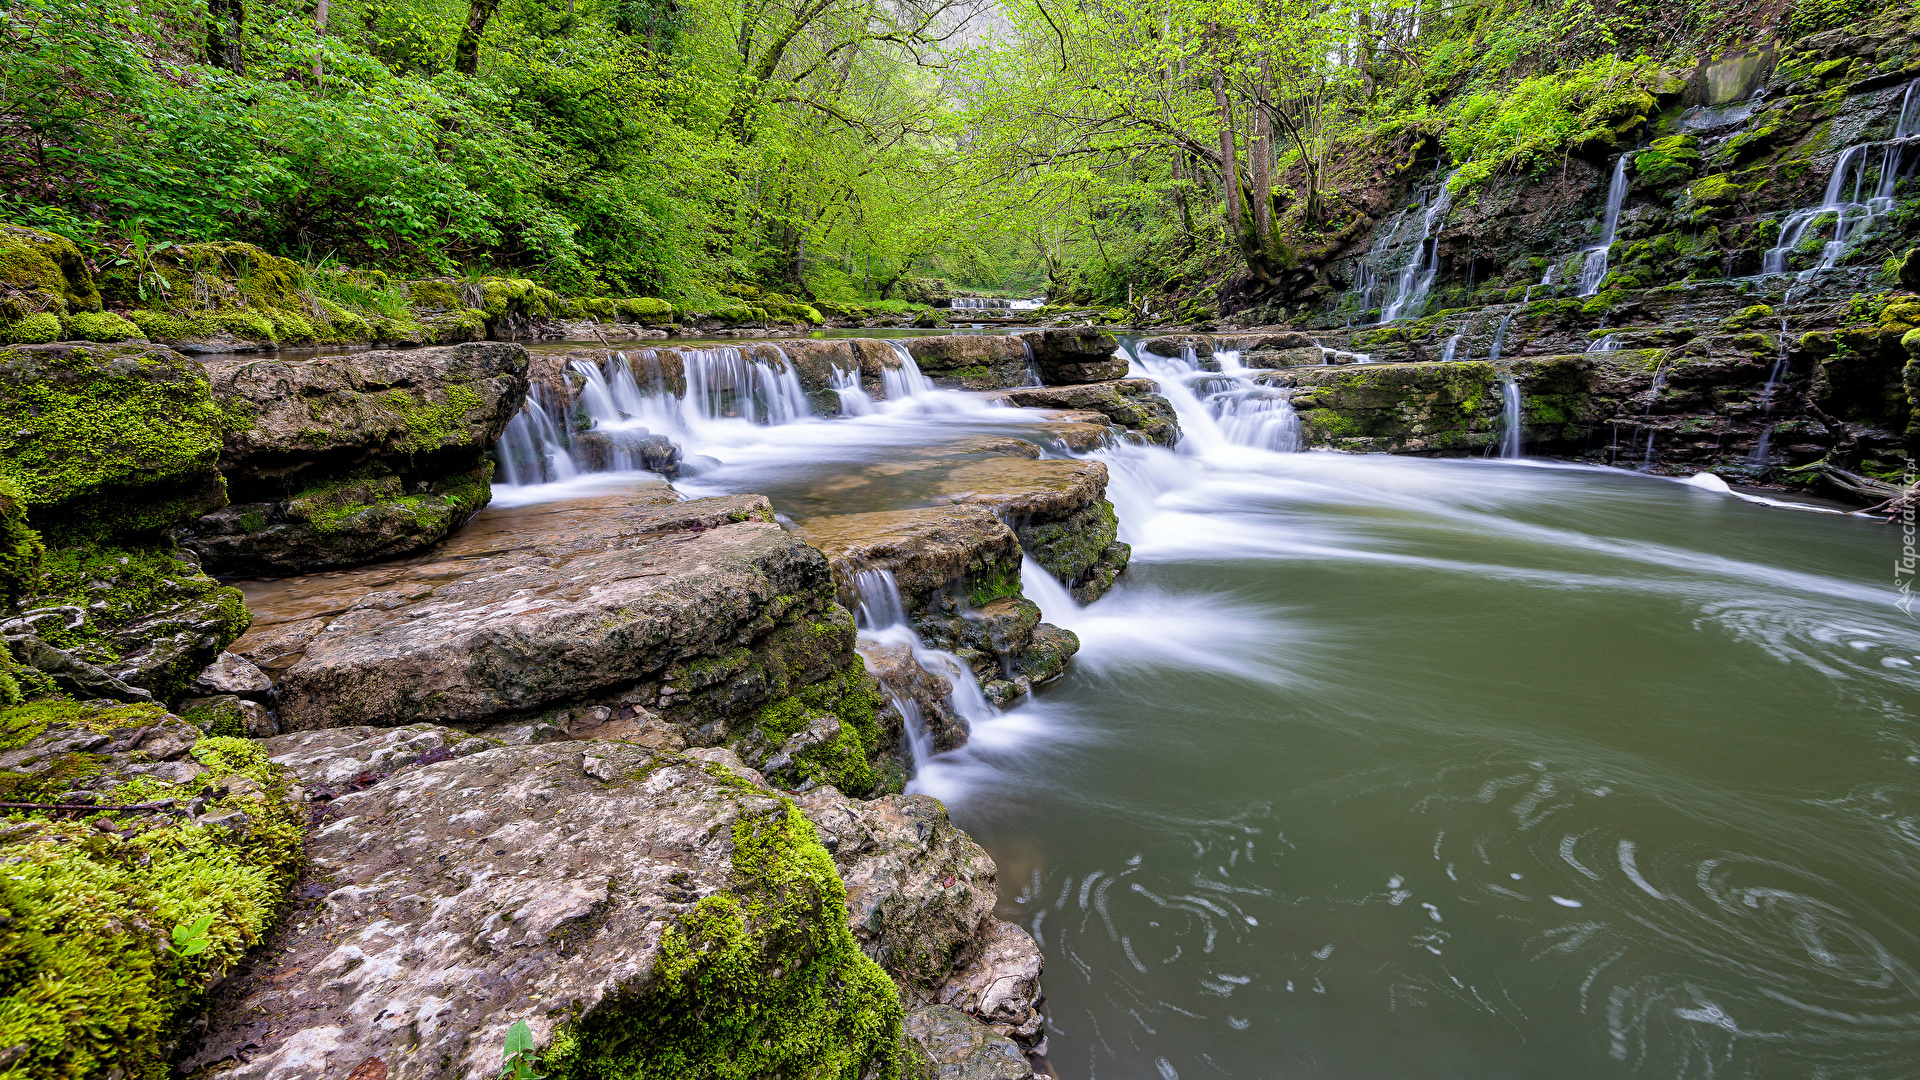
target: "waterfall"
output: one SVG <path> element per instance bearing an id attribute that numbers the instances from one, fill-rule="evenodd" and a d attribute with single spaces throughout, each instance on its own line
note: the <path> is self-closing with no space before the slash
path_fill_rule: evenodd
<path id="1" fill-rule="evenodd" d="M 1454 174 L 1450 174 L 1441 183 L 1424 215 L 1424 226 L 1420 240 L 1398 277 L 1395 297 L 1383 312 L 1379 323 L 1389 323 L 1405 315 L 1417 315 L 1421 309 L 1438 271 L 1439 260 L 1437 227 L 1443 226 L 1451 207 L 1452 195 L 1448 185 Z"/>
<path id="2" fill-rule="evenodd" d="M 545 387 L 536 385 L 530 391 L 521 409 L 510 421 L 500 437 L 496 452 L 503 483 L 516 486 L 570 480 L 577 475 L 564 435 L 564 428 L 554 420 L 545 403 Z"/>
<path id="3" fill-rule="evenodd" d="M 1763 427 L 1758 441 L 1749 459 L 1751 463 L 1764 466 L 1767 462 L 1767 457 L 1773 425 L 1770 421 L 1776 388 L 1784 376 L 1788 359 L 1788 348 L 1786 336 L 1787 321 L 1783 318 L 1781 322 L 1781 334 L 1778 355 L 1761 393 Z"/>
<path id="4" fill-rule="evenodd" d="M 1039 372 L 1031 343 L 1025 335 L 1018 337 L 1023 346 L 1028 381 L 1027 386 L 1040 387 L 1044 385 Z"/>
<path id="5" fill-rule="evenodd" d="M 934 389 L 930 381 L 923 375 L 907 345 L 900 340 L 888 340 L 887 344 L 892 348 L 900 362 L 898 367 L 891 368 L 883 367 L 882 378 L 886 399 L 892 401 L 923 397 Z"/>
<path id="6" fill-rule="evenodd" d="M 1455 358 L 1457 348 L 1464 335 L 1459 333 L 1451 336 L 1446 340 L 1443 351 L 1442 362 L 1452 362 Z"/>
<path id="7" fill-rule="evenodd" d="M 1627 188 L 1626 167 L 1632 154 L 1623 153 L 1617 160 L 1609 188 L 1600 244 L 1587 250 L 1580 278 L 1578 296 L 1591 296 L 1598 292 L 1607 274 L 1610 248 L 1616 236 L 1618 221 Z"/>
<path id="8" fill-rule="evenodd" d="M 1503 407 L 1501 416 L 1502 422 L 1502 435 L 1499 445 L 1499 453 L 1501 458 L 1518 458 L 1522 456 L 1522 440 L 1521 417 L 1522 400 L 1519 384 L 1510 376 L 1503 376 L 1501 380 Z"/>
<path id="9" fill-rule="evenodd" d="M 904 644 L 910 649 L 915 662 L 924 670 L 946 679 L 951 687 L 948 702 L 954 713 L 972 726 L 994 717 L 999 711 L 987 700 L 971 668 L 951 653 L 926 647 L 911 628 L 894 574 L 888 569 L 856 571 L 852 576 L 855 622 L 860 639 L 883 644 Z M 917 702 L 892 687 L 884 687 L 890 701 L 903 718 L 916 775 L 933 756 L 934 749 Z"/>
<path id="10" fill-rule="evenodd" d="M 1591 342 L 1585 352 L 1590 353 L 1603 353 L 1613 351 L 1618 348 L 1617 335 L 1608 334 Z"/>
<path id="11" fill-rule="evenodd" d="M 872 400 L 860 385 L 860 370 L 857 364 L 851 369 L 843 369 L 836 364 L 832 366 L 832 382 L 839 399 L 842 415 L 849 416 L 870 415 L 874 410 Z"/>
<path id="12" fill-rule="evenodd" d="M 1915 109 L 1918 79 L 1907 82 L 1892 138 L 1884 143 L 1858 143 L 1845 148 L 1837 159 L 1819 205 L 1793 210 L 1781 223 L 1776 246 L 1767 250 L 1763 258 L 1763 274 L 1786 273 L 1789 256 L 1801 241 L 1808 226 L 1826 214 L 1835 214 L 1834 234 L 1823 245 L 1820 261 L 1807 273 L 1833 268 L 1844 254 L 1848 240 L 1871 226 L 1875 218 L 1892 211 L 1896 186 L 1906 154 L 1920 124 L 1920 110 Z M 1877 178 L 1868 192 L 1869 152 L 1877 146 L 1881 148 Z"/>
<path id="13" fill-rule="evenodd" d="M 1193 447 L 1203 452 L 1227 446 L 1238 446 L 1270 451 L 1289 452 L 1300 449 L 1299 421 L 1290 401 L 1290 391 L 1260 384 L 1252 377 L 1255 373 L 1241 365 L 1238 350 L 1220 349 L 1214 353 L 1222 368 L 1218 373 L 1204 370 L 1191 347 L 1183 348 L 1181 358 L 1166 358 L 1144 349 L 1130 350 L 1124 343 L 1120 352 L 1129 358 L 1130 374 L 1153 379 L 1174 408 L 1181 427 L 1183 449 L 1191 442 Z"/>
<path id="14" fill-rule="evenodd" d="M 1490 348 L 1488 360 L 1495 361 L 1501 358 L 1509 325 L 1514 315 L 1514 311 L 1509 311 L 1500 322 Z"/>

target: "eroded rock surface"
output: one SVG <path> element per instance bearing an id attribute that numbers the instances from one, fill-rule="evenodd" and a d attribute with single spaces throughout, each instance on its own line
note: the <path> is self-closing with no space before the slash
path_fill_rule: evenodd
<path id="1" fill-rule="evenodd" d="M 1122 378 L 1127 372 L 1127 361 L 1116 354 L 1119 343 L 1110 333 L 1093 327 L 1031 331 L 1016 335 L 1031 346 L 1035 363 L 1044 384 L 1051 386 L 1098 382 Z"/>

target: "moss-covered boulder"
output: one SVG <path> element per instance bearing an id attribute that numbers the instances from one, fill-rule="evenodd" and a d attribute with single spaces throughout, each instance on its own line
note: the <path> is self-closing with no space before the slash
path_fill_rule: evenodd
<path id="1" fill-rule="evenodd" d="M 38 585 L 45 548 L 40 536 L 27 522 L 25 494 L 13 480 L 0 473 L 0 606 L 10 609 L 15 608 L 21 597 L 33 591 Z"/>
<path id="2" fill-rule="evenodd" d="M 1031 331 L 1017 335 L 1031 347 L 1033 359 L 1043 383 L 1052 386 L 1099 382 L 1121 378 L 1126 374 L 1128 362 L 1118 355 L 1118 341 L 1109 333 L 1095 327 Z"/>
<path id="3" fill-rule="evenodd" d="M 859 1077 L 898 1075 L 901 1001 L 889 974 L 863 953 L 849 925 L 846 891 L 809 818 L 725 751 L 657 752 L 626 742 L 587 741 L 504 747 L 425 725 L 398 731 L 346 729 L 281 736 L 265 744 L 309 783 L 334 795 L 312 844 L 313 876 L 332 891 L 324 906 L 281 925 L 267 958 L 222 986 L 205 1035 L 181 1063 L 188 1073 L 218 1065 L 233 1080 L 338 1078 L 372 1061 L 430 1080 L 496 1075 L 508 1029 L 524 1021 L 545 1074 L 556 1077 Z M 381 1016 L 432 1007 L 431 1024 L 384 1024 Z M 315 1011 L 308 1004 L 343 999 L 373 1007 Z M 345 947 L 367 961 L 342 967 L 325 962 Z M 500 978 L 512 978 L 514 993 L 497 992 Z"/>
<path id="4" fill-rule="evenodd" d="M 492 463 L 484 460 L 471 469 L 443 477 L 408 481 L 392 474 L 324 482 L 282 501 L 236 503 L 199 519 L 184 542 L 209 563 L 228 573 L 279 575 L 345 568 L 402 556 L 429 547 L 472 518 L 490 500 Z"/>
<path id="5" fill-rule="evenodd" d="M 44 699 L 0 711 L 0 800 L 61 805 L 66 809 L 8 809 L 0 823 L 0 921 L 0 1049 L 9 1075 L 28 1077 L 123 1077 L 129 1080 L 159 1080 L 170 1075 L 170 1053 L 210 984 L 265 938 L 302 860 L 305 813 L 285 772 L 269 763 L 257 745 L 237 738 L 211 738 L 155 705 L 119 706 Z"/>
<path id="6" fill-rule="evenodd" d="M 1497 369 L 1483 361 L 1356 365 L 1324 369 L 1292 369 L 1280 376 L 1298 388 L 1293 401 L 1309 444 L 1359 451 L 1421 451 L 1482 449 L 1498 439 L 1496 428 L 1502 402 Z"/>
<path id="7" fill-rule="evenodd" d="M 168 528 L 225 503 L 225 489 L 216 467 L 229 414 L 213 398 L 205 371 L 195 362 L 162 346 L 88 346 L 61 344 L 0 347 L 0 471 L 19 486 L 34 525 L 64 535 L 149 532 Z"/>
<path id="8" fill-rule="evenodd" d="M 63 332 L 61 317 L 99 311 L 102 302 L 85 261 L 77 247 L 65 238 L 12 224 L 0 223 L 0 344 L 57 341 Z"/>

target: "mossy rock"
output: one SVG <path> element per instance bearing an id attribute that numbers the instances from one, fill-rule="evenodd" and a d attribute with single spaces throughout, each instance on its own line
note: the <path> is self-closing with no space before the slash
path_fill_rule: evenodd
<path id="1" fill-rule="evenodd" d="M 210 792 L 193 816 L 89 813 L 51 817 L 40 811 L 11 811 L 0 827 L 0 916 L 7 920 L 0 944 L 0 1042 L 8 1048 L 10 1075 L 25 1077 L 123 1077 L 127 1080 L 161 1080 L 169 1075 L 171 1047 L 208 986 L 266 937 L 301 862 L 305 815 L 286 776 L 255 743 L 235 738 L 203 738 L 184 722 L 151 705 L 112 707 L 45 699 L 0 711 L 0 749 L 45 748 L 28 764 L 0 770 L 0 788 L 15 801 L 49 801 L 83 791 L 100 807 L 174 798 L 182 808 L 203 791 Z M 142 733 L 139 751 L 114 750 L 108 736 Z M 158 771 L 142 763 L 152 756 L 170 763 Z"/>
<path id="2" fill-rule="evenodd" d="M 303 289 L 306 273 L 297 262 L 273 255 L 252 244 L 231 241 L 175 245 L 154 250 L 145 266 L 120 266 L 99 274 L 100 293 L 106 301 L 130 307 L 216 311 L 231 309 L 276 309 L 295 312 L 307 306 Z"/>
<path id="3" fill-rule="evenodd" d="M 55 315 L 100 310 L 102 300 L 79 249 L 63 237 L 15 225 L 0 223 L 0 324 L 16 323 L 36 313 L 49 312 Z"/>
<path id="4" fill-rule="evenodd" d="M 64 330 L 60 317 L 49 311 L 30 313 L 17 320 L 0 324 L 0 344 L 31 344 L 46 343 L 61 340 Z"/>
<path id="5" fill-rule="evenodd" d="M 224 485 L 216 468 L 228 415 L 213 401 L 204 369 L 179 354 L 157 346 L 86 346 L 51 344 L 0 348 L 0 471 L 19 485 L 36 527 L 66 531 L 151 532 L 177 525 L 225 503 Z"/>
<path id="6" fill-rule="evenodd" d="M 14 481 L 0 474 L 0 601 L 10 608 L 23 596 L 33 591 L 38 583 L 45 550 L 38 533 L 27 524 L 25 494 Z"/>
<path id="7" fill-rule="evenodd" d="M 1718 208 L 1730 206 L 1747 193 L 1748 188 L 1734 181 L 1725 174 L 1714 174 L 1695 181 L 1686 188 L 1686 196 L 1695 206 Z"/>
<path id="8" fill-rule="evenodd" d="M 1701 160 L 1697 136 L 1682 134 L 1654 140 L 1648 147 L 1632 156 L 1632 166 L 1636 177 L 1655 189 L 1671 188 L 1689 180 L 1697 173 Z"/>
<path id="9" fill-rule="evenodd" d="M 138 326 L 117 314 L 103 311 L 99 312 L 82 312 L 69 315 L 63 321 L 65 340 L 107 343 L 143 339 L 143 334 Z"/>

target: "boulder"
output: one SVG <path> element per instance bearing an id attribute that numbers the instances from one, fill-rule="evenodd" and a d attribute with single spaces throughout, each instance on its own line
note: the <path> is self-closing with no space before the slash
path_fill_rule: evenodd
<path id="1" fill-rule="evenodd" d="M 219 463 L 237 499 L 284 498 L 317 484 L 361 475 L 394 475 L 409 480 L 444 476 L 476 466 L 520 407 L 527 392 L 528 355 L 524 347 L 510 342 L 476 342 L 404 351 L 375 351 L 309 360 L 220 360 L 208 364 L 214 395 L 239 422 L 225 440 Z"/>
<path id="2" fill-rule="evenodd" d="M 1118 342 L 1111 334 L 1097 328 L 1083 327 L 1032 331 L 1015 335 L 1031 347 L 1034 361 L 1043 383 L 1049 386 L 1090 383 L 1118 379 L 1126 374 L 1128 362 L 1117 354 Z"/>
<path id="3" fill-rule="evenodd" d="M 1037 943 L 1026 930 L 1010 922 L 991 919 L 968 962 L 945 981 L 936 995 L 939 1003 L 963 1010 L 992 1027 L 997 1032 L 1031 1046 L 1040 1039 L 1045 1022 L 1037 1008 L 1041 998 L 1040 979 L 1043 963 Z"/>
<path id="4" fill-rule="evenodd" d="M 58 235 L 0 222 L 0 297 L 0 344 L 50 342 L 66 336 L 61 317 L 100 310 L 101 300 L 81 251 L 70 241 Z"/>
<path id="5" fill-rule="evenodd" d="M 950 335 L 909 339 L 906 343 L 921 370 L 938 385 L 976 391 L 1026 385 L 1031 381 L 1030 366 L 1034 359 L 1024 338 L 1010 336 L 990 335 Z"/>
<path id="6" fill-rule="evenodd" d="M 642 469 L 670 478 L 678 477 L 682 450 L 667 437 L 640 430 L 589 430 L 573 437 L 573 447 L 577 463 L 586 471 L 626 471 Z"/>
<path id="7" fill-rule="evenodd" d="M 798 532 L 827 556 L 834 566 L 843 601 L 850 607 L 858 605 L 852 576 L 864 570 L 883 570 L 891 573 L 908 612 L 921 612 L 944 597 L 963 597 L 976 607 L 1018 592 L 1022 551 L 1016 534 L 988 507 L 965 504 L 809 518 L 797 524 Z"/>
<path id="8" fill-rule="evenodd" d="M 1035 1071 L 1024 1050 L 1012 1040 L 984 1026 L 958 1010 L 942 1005 L 933 1005 L 913 1010 L 905 1016 L 904 1028 L 919 1074 L 932 1080 L 1034 1080 Z"/>
<path id="9" fill-rule="evenodd" d="M 200 730 L 211 735 L 243 737 L 261 739 L 280 734 L 278 725 L 269 710 L 261 703 L 230 695 L 184 698 L 175 706 L 181 716 Z"/>
<path id="10" fill-rule="evenodd" d="M 668 755 L 623 742 L 593 741 L 465 749 L 480 740 L 424 729 L 303 732 L 268 740 L 266 750 L 317 788 L 370 761 L 394 766 L 382 776 L 364 768 L 326 800 L 308 845 L 307 902 L 220 986 L 205 1029 L 178 1066 L 188 1075 L 216 1067 L 225 1077 L 330 1080 L 349 1075 L 451 1080 L 498 1075 L 508 1028 L 524 1021 L 546 1070 L 582 1075 L 626 1075 L 642 1060 L 680 1061 L 689 1076 L 739 1068 L 758 1075 L 860 1075 L 895 1052 L 902 1006 L 887 973 L 861 952 L 846 919 L 846 894 L 808 818 L 723 750 Z"/>
<path id="11" fill-rule="evenodd" d="M 489 512 L 427 560 L 392 563 L 342 574 L 251 585 L 262 627 L 234 646 L 279 681 L 281 722 L 289 731 L 360 724 L 397 725 L 427 720 L 473 725 L 529 721 L 556 709 L 645 710 L 681 728 L 691 745 L 733 743 L 750 753 L 756 735 L 782 743 L 830 713 L 842 724 L 828 745 L 804 748 L 788 778 L 799 784 L 810 778 L 863 791 L 873 783 L 867 760 L 894 751 L 894 734 L 877 727 L 878 695 L 853 649 L 853 619 L 836 603 L 827 559 L 776 525 L 764 496 L 735 496 L 677 502 L 662 484 L 579 500 Z"/>
<path id="12" fill-rule="evenodd" d="M 203 696 L 231 695 L 255 701 L 267 701 L 273 693 L 273 682 L 257 666 L 245 658 L 224 650 L 190 682 L 187 688 L 189 692 Z"/>
<path id="13" fill-rule="evenodd" d="M 845 886 L 850 922 L 863 950 L 891 974 L 909 1006 L 932 1002 L 954 973 L 983 953 L 997 899 L 997 868 L 984 849 L 953 825 L 940 801 L 926 795 L 891 795 L 868 802 L 855 801 L 828 787 L 800 796 L 796 803 L 813 823 Z"/>
<path id="14" fill-rule="evenodd" d="M 207 375 L 197 363 L 164 347 L 147 345 L 92 346 L 68 343 L 0 347 L 0 454 L 35 527 L 63 538 L 156 533 L 226 503 L 226 491 L 217 468 L 226 416 L 211 393 Z"/>
<path id="15" fill-rule="evenodd" d="M 998 457 L 969 462 L 952 470 L 936 489 L 942 501 L 989 507 L 1000 518 L 1014 522 L 1013 529 L 1026 553 L 1062 582 L 1086 595 L 1083 603 L 1102 594 L 1125 565 L 1131 549 L 1117 540 L 1117 514 L 1104 496 L 1108 474 L 1103 462 L 1081 459 L 1028 460 L 1014 457 Z"/>
<path id="16" fill-rule="evenodd" d="M 166 1076 L 183 1015 L 198 1014 L 202 991 L 265 937 L 301 865 L 305 812 L 296 787 L 251 741 L 209 737 L 155 704 L 121 705 L 44 699 L 9 708 L 0 735 L 0 791 L 10 803 L 57 804 L 69 809 L 13 808 L 0 826 L 0 860 L 5 862 L 7 977 L 0 981 L 0 1015 L 7 1017 L 5 1059 L 11 1075 L 39 1077 Z M 200 943 L 193 952 L 171 950 L 186 939 Z"/>
<path id="17" fill-rule="evenodd" d="M 1157 384 L 1148 379 L 1122 379 L 1113 381 L 1059 387 L 1017 388 L 988 395 L 1016 407 L 1095 412 L 1144 441 L 1172 448 L 1179 441 L 1179 428 L 1170 403 L 1157 392 Z"/>
<path id="18" fill-rule="evenodd" d="M 1213 339 L 1205 335 L 1186 334 L 1161 336 L 1145 339 L 1139 342 L 1139 348 L 1158 356 L 1177 359 L 1189 350 L 1206 370 L 1219 370 L 1219 363 L 1213 360 L 1215 348 Z"/>

